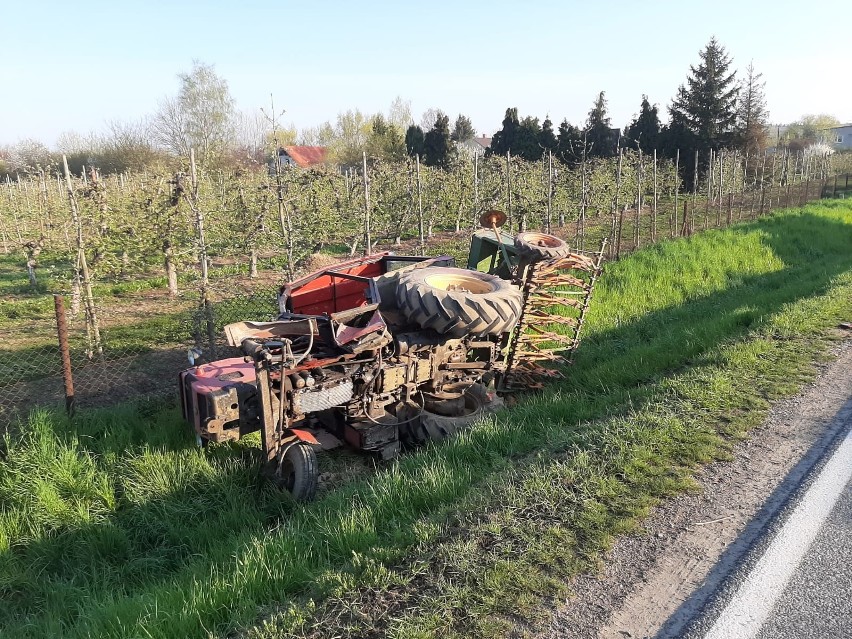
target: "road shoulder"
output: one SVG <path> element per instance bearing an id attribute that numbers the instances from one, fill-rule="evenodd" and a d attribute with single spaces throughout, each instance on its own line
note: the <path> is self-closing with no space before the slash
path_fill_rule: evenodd
<path id="1" fill-rule="evenodd" d="M 749 438 L 733 448 L 731 461 L 711 463 L 695 476 L 701 490 L 673 498 L 657 506 L 637 533 L 620 539 L 606 556 L 601 574 L 578 577 L 572 585 L 573 596 L 556 610 L 548 630 L 540 637 L 655 637 L 665 625 L 664 637 L 675 631 L 699 603 L 703 593 L 710 593 L 726 575 L 725 563 L 733 565 L 748 547 L 749 529 L 761 527 L 760 520 L 767 519 L 778 506 L 768 502 L 782 499 L 782 482 L 795 481 L 795 474 L 806 474 L 835 415 L 848 400 L 852 383 L 852 340 L 846 339 L 833 348 L 834 361 L 821 365 L 817 378 L 795 397 L 775 403 L 763 424 L 751 431 Z"/>

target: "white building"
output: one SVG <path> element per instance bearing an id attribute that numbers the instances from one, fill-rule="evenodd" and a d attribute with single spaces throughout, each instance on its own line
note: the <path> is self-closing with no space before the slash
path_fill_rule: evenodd
<path id="1" fill-rule="evenodd" d="M 826 142 L 830 144 L 836 151 L 852 149 L 852 123 L 848 123 L 839 126 L 830 128 L 825 130 L 826 136 Z"/>

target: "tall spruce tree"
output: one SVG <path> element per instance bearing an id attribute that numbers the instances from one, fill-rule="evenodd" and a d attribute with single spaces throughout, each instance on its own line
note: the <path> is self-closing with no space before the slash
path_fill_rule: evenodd
<path id="1" fill-rule="evenodd" d="M 746 69 L 746 77 L 740 85 L 737 109 L 737 120 L 736 125 L 738 146 L 745 152 L 751 154 L 760 153 L 766 148 L 769 136 L 768 130 L 769 118 L 764 91 L 765 84 L 762 80 L 762 74 L 755 71 L 752 61 Z"/>
<path id="2" fill-rule="evenodd" d="M 639 114 L 626 128 L 624 136 L 629 147 L 635 149 L 640 149 L 645 153 L 651 153 L 658 148 L 661 126 L 656 105 L 652 106 L 649 101 L 647 95 L 643 95 Z"/>
<path id="3" fill-rule="evenodd" d="M 588 117 L 586 129 L 586 136 L 587 154 L 591 157 L 598 157 L 605 158 L 614 156 L 617 151 L 617 135 L 610 126 L 610 119 L 607 112 L 607 105 L 604 91 L 601 91 L 596 99 Z"/>
<path id="4" fill-rule="evenodd" d="M 733 140 L 737 115 L 736 105 L 738 92 L 735 70 L 730 72 L 731 60 L 723 46 L 713 37 L 701 52 L 698 66 L 690 66 L 690 74 L 685 85 L 681 85 L 669 109 L 671 118 L 671 129 L 690 139 L 672 140 L 679 146 L 696 148 L 704 157 L 710 149 L 717 150 L 731 144 Z"/>

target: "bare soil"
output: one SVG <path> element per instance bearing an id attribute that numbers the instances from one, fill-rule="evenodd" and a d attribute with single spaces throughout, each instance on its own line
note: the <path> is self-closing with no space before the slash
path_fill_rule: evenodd
<path id="1" fill-rule="evenodd" d="M 701 490 L 670 499 L 656 507 L 638 532 L 618 540 L 603 561 L 601 574 L 577 576 L 572 585 L 573 595 L 555 610 L 548 629 L 539 635 L 539 639 L 571 637 L 582 638 L 632 638 L 669 637 L 668 628 L 675 627 L 681 605 L 711 577 L 712 569 L 760 511 L 767 499 L 824 433 L 835 415 L 849 398 L 852 387 L 852 340 L 848 337 L 834 348 L 835 361 L 821 366 L 817 378 L 797 396 L 774 404 L 765 422 L 734 448 L 731 461 L 712 463 L 701 470 L 696 477 Z"/>

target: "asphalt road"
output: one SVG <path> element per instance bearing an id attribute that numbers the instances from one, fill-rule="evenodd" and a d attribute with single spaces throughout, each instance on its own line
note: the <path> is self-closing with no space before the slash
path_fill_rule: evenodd
<path id="1" fill-rule="evenodd" d="M 833 428 L 834 436 L 823 443 L 815 464 L 789 492 L 774 515 L 742 559 L 679 635 L 693 639 L 776 639 L 787 638 L 818 639 L 852 638 L 852 399 L 838 414 Z"/>
<path id="2" fill-rule="evenodd" d="M 852 637 L 852 483 L 847 483 L 844 491 L 784 590 L 777 599 L 770 615 L 757 635 L 758 639 L 774 639 L 784 637 Z"/>

